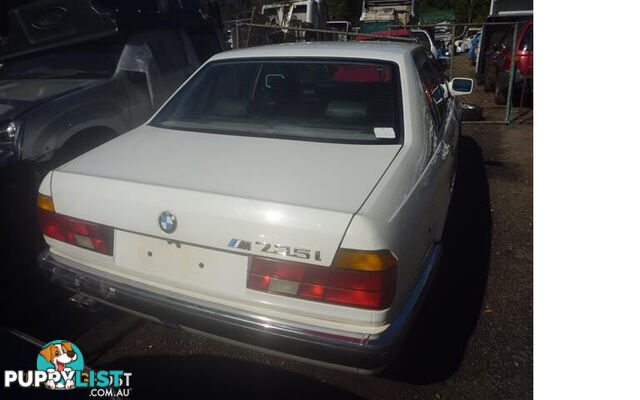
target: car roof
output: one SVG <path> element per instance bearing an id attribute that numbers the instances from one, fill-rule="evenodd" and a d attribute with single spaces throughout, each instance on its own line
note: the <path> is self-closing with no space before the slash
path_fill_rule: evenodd
<path id="1" fill-rule="evenodd" d="M 287 43 L 253 47 L 222 52 L 213 56 L 210 60 L 217 60 L 241 58 L 289 57 L 319 57 L 342 58 L 359 58 L 392 61 L 398 62 L 402 60 L 415 49 L 421 46 L 419 44 L 407 42 L 369 41 L 363 42 L 355 41 L 347 42 L 321 42 Z"/>

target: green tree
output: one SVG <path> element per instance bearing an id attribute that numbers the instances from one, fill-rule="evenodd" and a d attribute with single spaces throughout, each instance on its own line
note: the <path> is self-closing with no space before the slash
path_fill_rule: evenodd
<path id="1" fill-rule="evenodd" d="M 361 11 L 361 1 L 355 0 L 327 0 L 328 10 L 331 20 L 346 20 L 352 23 L 356 23 L 359 19 Z"/>
<path id="2" fill-rule="evenodd" d="M 488 14 L 491 0 L 421 0 L 420 7 L 421 12 L 427 12 L 433 10 L 453 10 L 456 16 L 457 22 L 484 22 Z"/>

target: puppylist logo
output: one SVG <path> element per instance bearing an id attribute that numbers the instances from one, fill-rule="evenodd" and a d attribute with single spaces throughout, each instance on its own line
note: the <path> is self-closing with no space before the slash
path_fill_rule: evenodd
<path id="1" fill-rule="evenodd" d="M 70 390 L 78 388 L 88 388 L 90 397 L 115 396 L 128 397 L 130 392 L 130 378 L 132 373 L 119 370 L 84 370 L 84 359 L 79 348 L 71 342 L 63 340 L 55 340 L 46 344 L 40 351 L 37 357 L 36 370 L 4 370 L 4 387 L 20 386 L 26 388 L 39 387 L 43 386 L 51 390 Z"/>

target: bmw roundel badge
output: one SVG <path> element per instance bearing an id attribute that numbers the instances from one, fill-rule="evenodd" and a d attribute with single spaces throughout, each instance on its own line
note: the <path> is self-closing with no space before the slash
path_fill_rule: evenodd
<path id="1" fill-rule="evenodd" d="M 159 219 L 159 224 L 162 231 L 169 234 L 175 232 L 177 228 L 177 219 L 170 211 L 165 211 L 160 214 Z"/>

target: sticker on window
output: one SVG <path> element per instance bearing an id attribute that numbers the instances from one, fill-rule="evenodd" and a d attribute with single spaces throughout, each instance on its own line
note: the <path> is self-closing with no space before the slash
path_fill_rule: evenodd
<path id="1" fill-rule="evenodd" d="M 376 137 L 376 138 L 385 139 L 392 139 L 396 138 L 394 129 L 391 127 L 375 127 L 374 129 L 374 133 Z"/>

